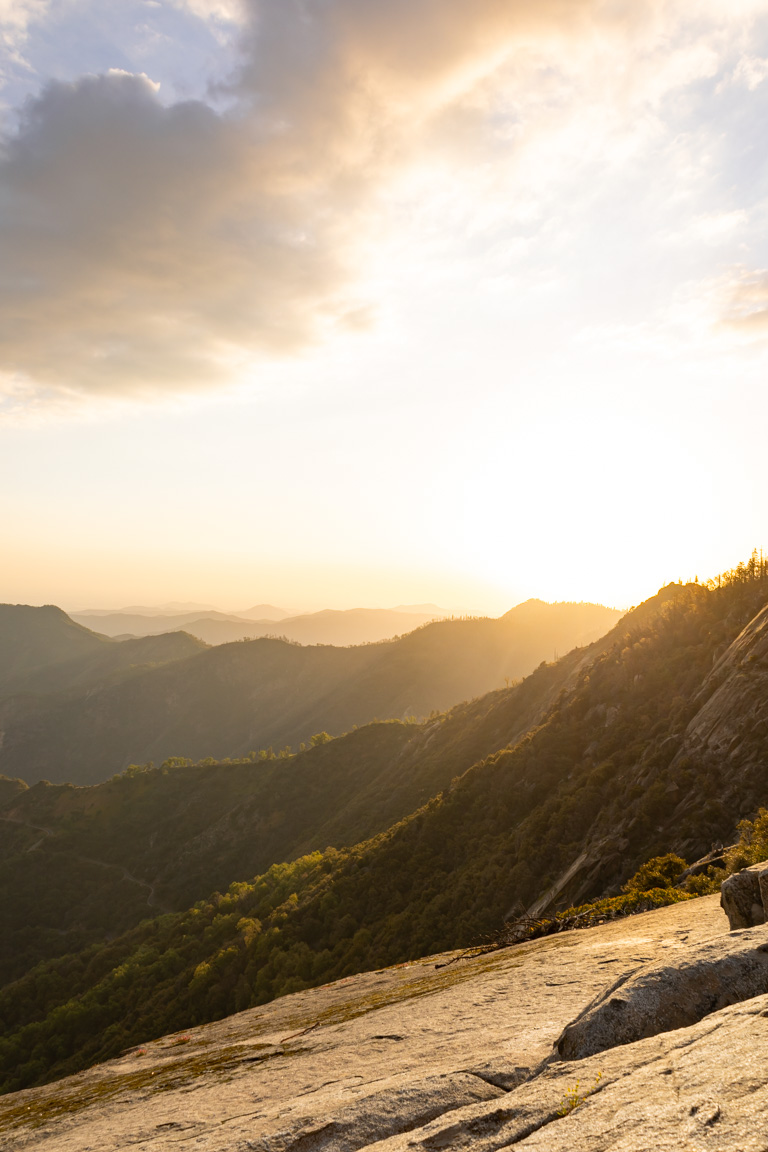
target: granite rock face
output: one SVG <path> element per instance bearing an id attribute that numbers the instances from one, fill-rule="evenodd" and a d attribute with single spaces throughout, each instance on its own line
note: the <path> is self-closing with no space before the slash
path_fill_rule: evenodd
<path id="1" fill-rule="evenodd" d="M 732 761 L 740 743 L 750 744 L 750 736 L 765 719 L 765 687 L 768 676 L 768 605 L 752 619 L 714 665 L 701 691 L 701 706 L 686 729 L 686 753 L 698 745 Z"/>
<path id="2" fill-rule="evenodd" d="M 447 1115 L 412 1134 L 379 1143 L 375 1152 L 490 1152 L 512 1146 L 539 1152 L 699 1152 L 765 1152 L 768 1145 L 768 996 L 762 996 L 711 1014 L 693 1027 L 664 1033 L 578 1061 L 554 1063 L 500 1102 L 471 1107 Z"/>
<path id="3" fill-rule="evenodd" d="M 723 938 L 717 938 L 687 949 L 684 956 L 673 956 L 669 962 L 647 965 L 628 978 L 621 978 L 598 997 L 597 1001 L 565 1028 L 554 1049 L 561 1059 L 574 1060 L 665 1032 L 689 1027 L 719 1009 L 768 993 L 768 930 L 754 928 Z"/>
<path id="4" fill-rule="evenodd" d="M 687 726 L 678 751 L 670 764 L 670 771 L 674 775 L 688 763 L 701 766 L 710 765 L 720 772 L 720 799 L 735 813 L 743 814 L 755 810 L 764 803 L 765 743 L 768 727 L 768 608 L 766 605 L 747 625 L 717 661 L 692 702 L 695 712 Z M 696 808 L 699 783 L 695 775 L 674 794 L 676 803 L 670 813 L 669 828 L 674 827 Z"/>
<path id="5" fill-rule="evenodd" d="M 731 931 L 764 924 L 768 918 L 768 862 L 761 862 L 740 871 L 726 878 L 721 885 L 721 905 L 728 918 Z"/>
<path id="6" fill-rule="evenodd" d="M 768 925 L 730 934 L 715 895 L 443 966 L 446 956 L 353 977 L 133 1049 L 120 1058 L 54 1084 L 0 1098 L 0 1148 L 5 1152 L 112 1152 L 139 1147 L 145 1152 L 350 1152 L 364 1148 L 384 1152 L 486 1152 L 515 1145 L 550 1152 L 648 1152 L 649 1148 L 691 1152 L 768 1152 L 768 951 Z M 617 1011 L 610 1002 L 620 997 L 628 1007 Z"/>

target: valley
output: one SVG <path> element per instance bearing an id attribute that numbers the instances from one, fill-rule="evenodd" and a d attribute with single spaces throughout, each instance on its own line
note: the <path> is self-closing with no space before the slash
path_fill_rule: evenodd
<path id="1" fill-rule="evenodd" d="M 160 766 L 138 765 L 92 786 L 0 780 L 0 901 L 8 931 L 0 957 L 1 1070 L 7 1091 L 66 1075 L 155 1037 L 197 1026 L 314 986 L 494 938 L 510 920 L 532 908 L 537 916 L 614 895 L 643 862 L 672 851 L 689 862 L 705 855 L 716 842 L 732 843 L 740 820 L 753 817 L 767 795 L 764 775 L 768 662 L 768 581 L 764 568 L 752 564 L 711 585 L 670 585 L 623 617 L 602 638 L 540 666 L 523 679 L 427 717 L 373 721 L 334 737 L 318 730 L 297 753 L 266 750 L 228 759 L 168 757 Z M 442 629 L 452 645 L 470 622 L 447 622 L 414 632 L 412 645 Z M 169 674 L 161 668 L 125 678 L 109 691 L 125 690 L 143 677 Z M 664 888 L 647 907 L 686 896 Z M 414 668 L 413 649 L 397 641 L 383 652 L 406 653 Z M 179 661 L 182 666 L 210 657 L 207 651 Z M 378 678 L 396 682 L 391 664 Z M 373 649 L 348 650 L 356 660 Z"/>
<path id="2" fill-rule="evenodd" d="M 6 684 L 0 699 L 0 773 L 33 783 L 41 779 L 92 785 L 134 764 L 159 763 L 169 758 L 243 757 L 272 747 L 276 751 L 306 743 L 320 730 L 336 736 L 373 720 L 423 718 L 527 675 L 540 663 L 606 632 L 620 614 L 593 604 L 554 604 L 530 600 L 497 619 L 446 620 L 425 625 L 398 639 L 377 644 L 342 647 L 297 644 L 266 638 L 209 648 L 183 632 L 116 642 L 83 629 L 55 608 L 25 609 L 16 616 L 31 619 L 42 637 L 44 626 L 55 634 L 57 660 L 30 668 L 28 647 L 18 657 L 11 642 L 0 647 L 0 675 Z M 0 639 L 20 627 L 11 605 L 0 618 Z"/>
<path id="3" fill-rule="evenodd" d="M 768 396 L 768 179 L 768 21 L 765 3 L 561 0 L 0 0 L 0 1152 L 505 1152 L 768 1152 L 768 490 L 764 465 Z"/>
<path id="4" fill-rule="evenodd" d="M 546 662 L 519 680 L 419 719 L 373 719 L 334 737 L 321 727 L 320 700 L 343 695 L 325 679 L 319 698 L 304 661 L 293 665 L 295 692 L 309 688 L 311 722 L 299 751 L 265 749 L 227 758 L 168 756 L 160 765 L 138 764 L 91 785 L 0 779 L 0 906 L 6 927 L 0 954 L 0 1077 L 12 1093 L 117 1058 L 123 1050 L 355 976 L 499 938 L 517 916 L 550 917 L 569 907 L 643 909 L 678 903 L 718 885 L 712 868 L 680 891 L 667 880 L 641 900 L 610 903 L 644 862 L 673 851 L 680 867 L 735 839 L 738 823 L 765 803 L 768 664 L 768 572 L 754 562 L 714 584 L 668 584 L 593 642 Z M 271 641 L 233 645 L 239 676 L 268 682 L 260 646 L 271 644 L 274 660 L 335 660 L 350 700 L 412 689 L 440 670 L 443 685 L 458 682 L 448 654 L 469 674 L 500 641 L 494 621 L 445 621 L 389 644 L 345 650 L 308 649 Z M 150 668 L 111 662 L 109 686 L 96 691 L 110 698 L 182 671 L 202 699 L 213 683 L 206 670 L 231 659 L 226 645 Z M 90 652 L 59 661 L 57 675 L 74 680 L 98 673 L 104 645 L 126 644 L 89 638 Z M 61 709 L 80 699 L 78 683 L 55 696 Z M 226 713 L 227 696 L 209 700 Z M 190 718 L 191 706 L 169 714 Z M 199 682 L 188 674 L 202 662 Z M 44 675 L 26 666 L 20 676 Z"/>

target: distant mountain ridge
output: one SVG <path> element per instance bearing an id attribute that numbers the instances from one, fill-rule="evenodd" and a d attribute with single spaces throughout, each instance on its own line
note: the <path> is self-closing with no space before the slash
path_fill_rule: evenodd
<path id="1" fill-rule="evenodd" d="M 327 609 L 317 612 L 292 615 L 266 605 L 247 610 L 242 616 L 211 610 L 166 614 L 155 612 L 126 611 L 115 613 L 74 613 L 71 618 L 87 627 L 98 628 L 102 633 L 114 638 L 134 637 L 183 630 L 212 645 L 276 635 L 304 644 L 320 643 L 341 646 L 379 642 L 410 631 L 424 623 L 448 614 L 434 606 L 424 606 L 425 612 L 404 605 L 401 609 Z M 268 610 L 262 618 L 255 615 L 260 607 Z"/>
<path id="2" fill-rule="evenodd" d="M 20 675 L 31 673 L 37 669 L 94 653 L 110 643 L 105 637 L 74 621 L 59 608 L 53 605 L 37 606 L 0 604 L 0 691 L 4 690 Z"/>
<path id="3" fill-rule="evenodd" d="M 180 659 L 205 649 L 206 645 L 185 633 L 181 632 L 120 642 L 99 634 L 75 622 L 56 606 L 0 605 L 0 696 L 21 693 L 44 695 L 107 682 L 139 670 Z"/>
<path id="4" fill-rule="evenodd" d="M 176 616 L 214 611 L 218 611 L 214 605 L 189 601 L 189 602 L 172 601 L 161 605 L 131 605 L 116 609 L 100 609 L 96 608 L 67 611 L 72 618 L 81 617 L 92 617 L 109 616 L 116 613 L 121 614 L 135 614 L 148 617 L 168 615 Z"/>
<path id="5" fill-rule="evenodd" d="M 0 1017 L 7 1026 L 0 1061 L 9 1088 L 70 1072 L 143 1041 L 341 977 L 479 942 L 519 912 L 611 895 L 650 857 L 674 850 L 690 862 L 734 835 L 736 824 L 768 799 L 768 565 L 740 566 L 722 586 L 671 585 L 631 612 L 595 643 L 536 669 L 528 678 L 418 724 L 375 724 L 283 760 L 231 765 L 169 765 L 134 772 L 93 789 L 2 784 L 10 850 L 1 870 L 4 918 L 16 947 L 49 947 L 49 938 L 33 938 L 45 910 L 48 929 L 84 926 L 94 936 L 122 907 L 111 895 L 119 884 L 131 885 L 136 920 L 155 901 L 200 891 L 207 878 L 232 876 L 232 884 L 179 913 L 146 920 L 120 936 L 45 963 L 0 992 Z M 280 852 L 310 854 L 275 863 L 255 878 L 231 872 Z M 429 626 L 407 637 L 460 635 L 448 625 L 483 627 L 500 621 L 461 621 Z M 87 869 L 104 877 L 106 913 L 92 900 Z M 389 827 L 350 847 L 348 839 L 390 821 Z M 398 820 L 397 809 L 432 792 L 431 798 Z M 258 774 L 264 766 L 272 773 L 263 792 Z M 442 647 L 432 668 L 451 663 Z M 535 602 L 523 608 L 534 617 L 543 609 Z M 223 655 L 220 648 L 193 660 Z"/>
<path id="6" fill-rule="evenodd" d="M 116 612 L 90 610 L 71 614 L 71 618 L 85 627 L 97 629 L 103 635 L 120 640 L 183 630 L 212 646 L 244 639 L 256 639 L 264 636 L 283 638 L 302 644 L 322 644 L 340 646 L 375 643 L 403 635 L 426 623 L 449 618 L 487 618 L 475 614 L 449 611 L 433 604 L 398 605 L 392 609 L 355 608 L 342 610 L 326 609 L 310 613 L 290 614 L 274 606 L 258 605 L 239 614 L 227 613 L 212 609 L 165 613 L 160 608 L 126 609 Z M 621 611 L 603 608 L 613 623 L 621 617 Z M 594 638 L 594 630 L 586 629 L 584 643 Z M 509 611 L 516 615 L 524 607 L 521 603 Z M 530 606 L 546 602 L 533 599 L 524 603 Z"/>
<path id="7" fill-rule="evenodd" d="M 497 619 L 444 620 L 422 626 L 394 641 L 345 648 L 318 645 L 304 646 L 266 638 L 207 649 L 115 682 L 90 683 L 86 689 L 32 699 L 27 694 L 0 699 L 0 772 L 32 782 L 40 778 L 84 784 L 99 782 L 133 763 L 160 762 L 173 755 L 191 758 L 239 756 L 268 747 L 295 746 L 323 729 L 335 735 L 376 719 L 428 716 L 526 675 L 541 663 L 604 634 L 620 613 L 589 603 L 549 605 L 532 599 Z M 124 643 L 94 637 L 90 642 L 123 650 Z"/>
<path id="8" fill-rule="evenodd" d="M 278 621 L 295 614 L 273 605 L 265 604 L 259 604 L 251 607 L 234 613 L 237 618 L 242 618 L 252 620 L 273 620 Z"/>

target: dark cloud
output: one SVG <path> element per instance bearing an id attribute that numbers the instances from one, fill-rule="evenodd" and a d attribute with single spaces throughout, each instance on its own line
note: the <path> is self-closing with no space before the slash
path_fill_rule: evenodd
<path id="1" fill-rule="evenodd" d="M 217 115 L 201 102 L 164 107 L 146 79 L 109 74 L 69 85 L 53 84 L 27 110 L 20 132 L 8 145 L 0 165 L 0 362 L 5 371 L 20 373 L 41 384 L 91 391 L 195 386 L 228 375 L 233 359 L 251 350 L 285 351 L 311 338 L 317 315 L 327 308 L 342 277 L 331 223 L 308 219 L 307 205 L 281 180 L 270 153 L 242 121 Z"/>
<path id="2" fill-rule="evenodd" d="M 503 55 L 514 35 L 542 27 L 561 31 L 583 17 L 592 0 L 517 0 L 251 0 L 246 9 L 241 70 L 228 88 L 229 111 L 217 112 L 199 100 L 165 106 L 148 78 L 117 72 L 49 85 L 24 108 L 18 130 L 4 145 L 0 161 L 0 371 L 15 387 L 83 393 L 185 390 L 227 381 L 237 365 L 265 355 L 288 354 L 317 339 L 330 320 L 349 328 L 351 317 L 365 315 L 350 291 L 370 194 L 406 159 L 421 125 Z"/>

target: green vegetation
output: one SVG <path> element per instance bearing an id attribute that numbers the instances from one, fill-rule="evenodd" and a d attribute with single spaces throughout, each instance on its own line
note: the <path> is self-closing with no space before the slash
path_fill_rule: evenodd
<path id="1" fill-rule="evenodd" d="M 175 757 L 159 767 L 133 765 L 111 780 L 92 788 L 39 784 L 28 790 L 17 781 L 0 813 L 0 904 L 5 922 L 0 944 L 0 984 L 19 976 L 42 959 L 78 950 L 108 934 L 121 933 L 149 915 L 175 908 L 180 911 L 218 886 L 226 889 L 233 876 L 252 876 L 266 870 L 274 860 L 289 860 L 313 848 L 349 844 L 383 830 L 449 782 L 453 766 L 430 758 L 402 765 L 401 756 L 414 739 L 411 727 L 395 721 L 370 726 L 333 741 L 318 734 L 312 747 L 295 756 L 260 753 L 241 761 L 191 763 Z"/>
<path id="2" fill-rule="evenodd" d="M 644 893 L 659 889 L 670 889 L 677 882 L 687 866 L 685 860 L 675 853 L 667 853 L 666 855 L 655 857 L 644 864 L 640 868 L 626 883 L 623 887 L 623 891 L 628 894 L 639 893 Z"/>
<path id="3" fill-rule="evenodd" d="M 690 899 L 696 894 L 673 885 L 686 868 L 686 862 L 674 853 L 656 857 L 642 865 L 623 887 L 623 895 L 602 898 L 560 910 L 549 916 L 537 917 L 525 915 L 505 924 L 489 944 L 482 947 L 478 951 L 492 950 L 557 933 L 563 931 L 593 927 L 606 921 L 644 912 Z"/>
<path id="4" fill-rule="evenodd" d="M 602 1077 L 602 1072 L 598 1072 L 594 1082 L 589 1088 L 582 1089 L 578 1080 L 571 1088 L 567 1089 L 560 1106 L 557 1111 L 557 1115 L 563 1117 L 567 1116 L 584 1102 L 588 1096 L 598 1090 L 599 1084 Z"/>
<path id="5" fill-rule="evenodd" d="M 163 891 L 181 894 L 215 874 L 227 877 L 221 891 L 177 912 L 141 922 L 115 938 L 49 959 L 0 992 L 0 1072 L 6 1089 L 40 1082 L 105 1058 L 130 1045 L 347 975 L 491 939 L 516 915 L 553 891 L 548 921 L 587 923 L 692 897 L 675 886 L 686 859 L 699 859 L 716 840 L 729 842 L 741 817 L 743 852 L 761 852 L 768 817 L 754 816 L 768 788 L 762 719 L 768 672 L 759 644 L 746 638 L 732 664 L 719 659 L 768 598 L 766 570 L 744 566 L 710 586 L 672 585 L 627 616 L 603 641 L 538 670 L 519 685 L 492 693 L 423 724 L 372 725 L 289 758 L 218 765 L 174 765 L 137 772 L 93 789 L 34 788 L 9 803 L 44 828 L 46 809 L 55 815 L 62 854 L 86 843 L 99 858 L 142 865 L 127 854 L 132 836 L 149 863 L 134 875 L 155 884 L 162 863 Z M 231 883 L 240 858 L 222 846 L 232 840 L 241 852 L 272 789 L 283 789 L 281 804 L 258 825 L 266 854 L 282 851 L 270 828 L 289 812 L 296 860 L 265 865 L 256 879 Z M 178 794 L 181 813 L 185 791 L 200 808 L 200 832 L 190 823 L 180 837 L 150 815 L 160 798 Z M 216 790 L 207 790 L 206 770 L 222 785 L 229 772 L 237 783 L 219 814 L 203 812 Z M 241 795 L 242 783 L 271 772 L 270 785 L 251 809 Z M 714 727 L 730 751 L 727 759 L 700 734 Z M 337 800 L 354 778 L 364 780 L 349 809 Z M 125 802 L 106 805 L 106 819 L 92 801 L 119 795 Z M 186 872 L 197 850 L 204 861 L 193 881 Z M 323 803 L 327 814 L 320 841 L 315 820 Z M 156 839 L 150 844 L 143 831 L 146 816 Z M 392 816 L 391 796 L 408 805 Z M 373 809 L 378 824 L 360 833 Z M 379 761 L 371 749 L 381 740 Z"/>
<path id="6" fill-rule="evenodd" d="M 196 761 L 211 757 L 241 759 L 255 748 L 294 749 L 324 730 L 335 735 L 374 720 L 410 716 L 425 717 L 487 692 L 534 670 L 542 661 L 598 635 L 615 621 L 616 611 L 589 604 L 547 604 L 531 600 L 496 620 L 483 618 L 438 621 L 392 641 L 350 648 L 300 645 L 268 637 L 209 649 L 182 633 L 119 642 L 107 640 L 77 626 L 57 609 L 51 609 L 97 652 L 88 659 L 64 668 L 39 669 L 14 689 L 25 693 L 0 701 L 0 726 L 5 734 L 0 749 L 0 772 L 33 782 L 39 779 L 87 784 L 103 781 L 132 763 L 161 762 L 177 755 Z M 168 660 L 151 652 L 173 646 L 187 648 Z M 127 675 L 119 661 L 131 664 Z"/>
<path id="7" fill-rule="evenodd" d="M 768 810 L 760 807 L 754 820 L 744 819 L 738 823 L 738 841 L 724 852 L 722 865 L 712 864 L 699 874 L 687 878 L 684 883 L 685 890 L 696 895 L 704 895 L 719 891 L 722 881 L 728 876 L 741 869 L 768 859 Z"/>
<path id="8" fill-rule="evenodd" d="M 136 764 L 100 785 L 85 787 L 40 783 L 29 789 L 20 781 L 7 781 L 7 804 L 0 808 L 0 908 L 5 927 L 0 939 L 0 984 L 17 978 L 41 960 L 67 954 L 125 931 L 148 916 L 169 910 L 181 911 L 216 888 L 224 891 L 235 877 L 251 877 L 279 862 L 331 845 L 341 848 L 382 832 L 450 785 L 451 781 L 502 743 L 512 743 L 533 724 L 562 684 L 563 668 L 543 667 L 512 693 L 495 693 L 419 724 L 392 721 L 370 725 L 330 741 L 317 734 L 314 745 L 289 758 L 264 749 L 240 760 L 192 762 L 175 756 L 158 767 Z"/>
<path id="9" fill-rule="evenodd" d="M 624 895 L 599 899 L 587 904 L 570 908 L 558 913 L 556 919 L 569 927 L 587 927 L 612 919 L 637 914 L 684 901 L 693 898 L 692 894 L 670 887 L 634 890 Z"/>
<path id="10" fill-rule="evenodd" d="M 753 822 L 746 818 L 738 823 L 739 840 L 726 854 L 726 866 L 729 874 L 741 869 L 768 859 L 768 811 L 761 806 Z"/>

